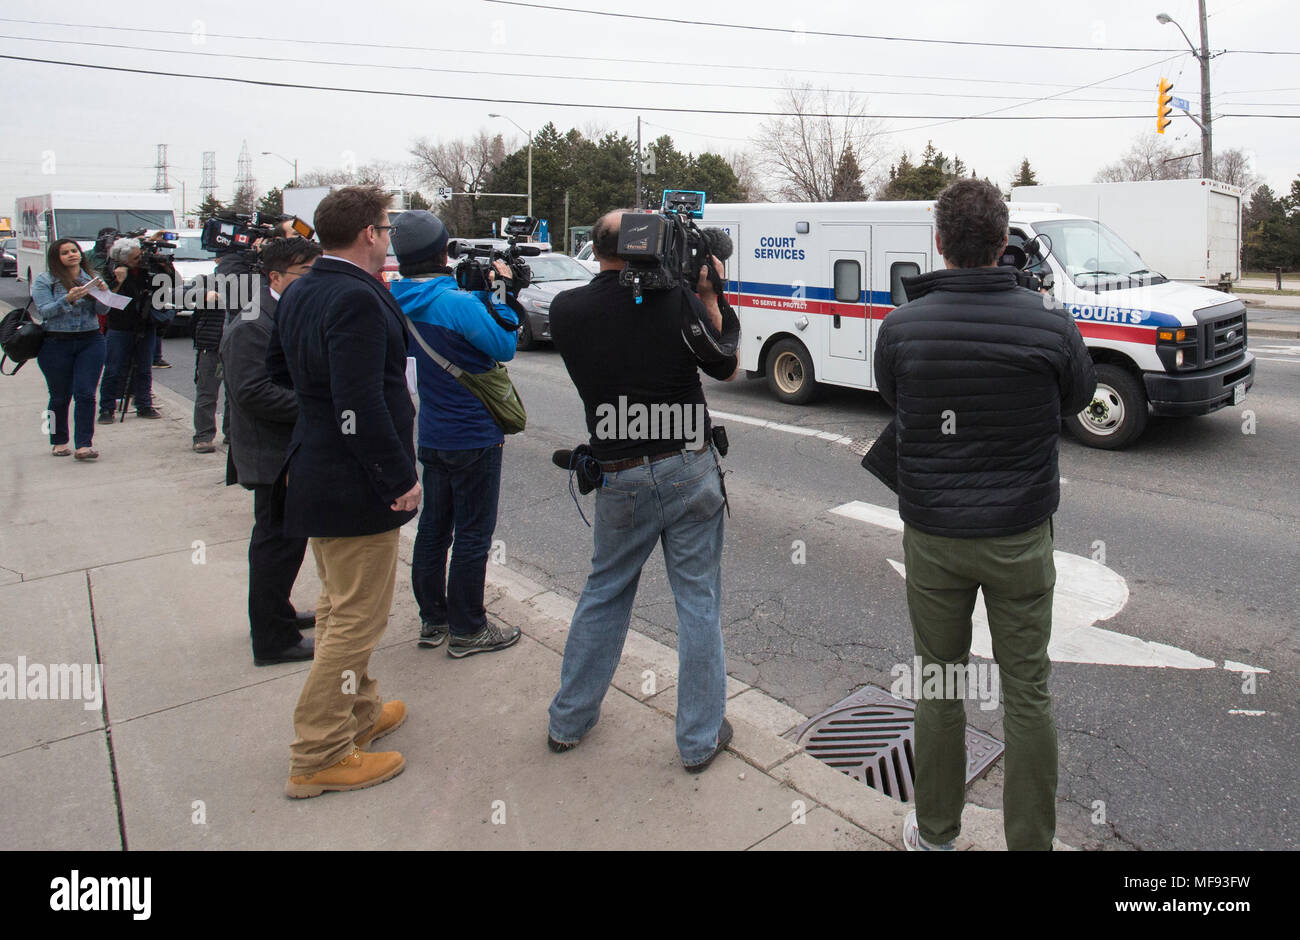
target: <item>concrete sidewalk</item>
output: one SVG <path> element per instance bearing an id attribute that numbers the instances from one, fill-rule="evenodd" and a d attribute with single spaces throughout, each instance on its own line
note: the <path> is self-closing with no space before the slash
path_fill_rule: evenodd
<path id="1" fill-rule="evenodd" d="M 8 493 L 0 526 L 0 664 L 103 663 L 103 708 L 67 700 L 0 700 L 0 845 L 14 849 L 490 849 L 898 849 L 906 806 L 878 794 L 796 749 L 783 735 L 805 717 L 732 678 L 727 712 L 737 732 L 731 748 L 700 776 L 683 773 L 674 744 L 676 652 L 633 631 L 600 722 L 576 750 L 556 756 L 546 748 L 547 706 L 557 687 L 563 644 L 574 603 L 499 566 L 489 565 L 488 611 L 525 634 L 512 650 L 453 662 L 444 651 L 417 649 L 418 617 L 406 574 L 412 541 L 406 536 L 390 625 L 371 662 L 384 696 L 404 699 L 410 718 L 382 746 L 403 752 L 407 769 L 395 780 L 367 790 L 294 802 L 283 795 L 294 709 L 306 666 L 252 667 L 246 615 L 247 540 L 252 518 L 251 493 L 224 485 L 224 456 L 190 452 L 189 402 L 156 385 L 154 396 L 166 419 L 95 428 L 99 462 L 52 458 L 40 430 L 46 387 L 34 362 L 16 377 L 0 379 L 0 466 Z M 1004 848 L 1000 813 L 969 806 L 959 848 Z M 312 606 L 319 588 L 309 552 L 293 596 L 299 609 Z"/>

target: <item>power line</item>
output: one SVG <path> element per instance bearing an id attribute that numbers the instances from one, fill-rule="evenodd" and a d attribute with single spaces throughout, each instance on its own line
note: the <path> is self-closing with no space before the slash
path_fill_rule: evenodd
<path id="1" fill-rule="evenodd" d="M 1086 46 L 940 39 L 863 34 L 715 22 L 547 5 L 516 0 L 484 0 L 484 2 L 554 12 L 560 12 L 692 26 L 718 28 L 801 36 L 816 36 L 840 39 L 856 39 L 876 41 L 995 48 L 1010 48 L 1055 51 L 1178 53 L 1182 50 L 1159 47 L 1124 47 Z M 1300 55 L 1300 51 L 1277 51 L 1239 50 L 1256 54 Z"/>
<path id="2" fill-rule="evenodd" d="M 918 75 L 899 73 L 851 72 L 841 70 L 753 65 L 734 65 L 715 63 L 586 56 L 495 50 L 480 50 L 307 39 L 294 37 L 273 37 L 207 32 L 206 37 L 255 42 L 285 43 L 314 46 L 339 46 L 396 51 L 500 57 L 519 57 L 603 63 L 660 65 L 681 68 L 720 69 L 861 77 L 876 77 L 968 83 L 1054 87 L 1068 87 L 1068 83 L 953 76 Z M 174 36 L 192 36 L 189 31 L 103 25 L 72 24 L 49 21 L 0 17 L 0 22 L 71 29 L 93 29 L 101 31 L 121 31 Z M 1145 92 L 1150 89 L 1116 88 L 1117 91 Z"/>
<path id="3" fill-rule="evenodd" d="M 184 49 L 173 49 L 122 44 L 0 35 L 0 39 L 64 45 L 74 45 L 108 49 L 254 61 L 356 68 L 371 68 L 482 76 L 482 70 L 381 63 L 339 62 L 328 60 L 292 58 L 233 53 L 215 53 Z M 767 91 L 784 91 L 789 86 L 715 82 L 701 82 L 590 76 L 559 75 L 546 73 L 526 73 L 493 71 L 492 77 L 609 83 Z M 994 99 L 1022 101 L 1032 100 L 1023 95 L 963 94 L 959 92 L 844 89 L 827 89 L 833 93 L 864 95 L 883 95 Z M 1137 103 L 1147 99 L 1092 98 L 1071 100 L 1083 103 Z"/>
<path id="4" fill-rule="evenodd" d="M 586 109 L 708 114 L 730 116 L 785 117 L 798 116 L 797 112 L 765 110 L 731 110 L 700 108 L 676 108 L 642 104 L 609 104 L 593 102 L 572 102 L 457 95 L 293 83 L 257 79 L 172 72 L 160 72 L 155 70 L 45 59 L 0 53 L 0 59 L 59 66 L 139 74 L 153 77 L 188 78 L 204 81 L 216 81 L 279 88 L 348 93 L 407 98 Z M 926 114 L 877 114 L 871 116 L 883 119 L 918 120 L 960 120 L 979 119 L 1002 120 L 1085 120 L 1144 119 L 1150 115 L 1038 115 L 983 117 L 976 115 L 939 116 Z M 851 116 L 843 113 L 806 112 L 801 116 L 836 118 Z"/>

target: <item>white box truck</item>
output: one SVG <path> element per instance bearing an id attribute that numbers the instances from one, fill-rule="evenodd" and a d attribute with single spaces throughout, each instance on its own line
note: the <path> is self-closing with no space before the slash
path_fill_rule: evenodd
<path id="1" fill-rule="evenodd" d="M 1107 226 L 1138 252 L 1148 268 L 1172 280 L 1227 290 L 1240 277 L 1242 188 L 1208 179 L 1175 180 L 1013 187 L 1011 203 L 1055 204 L 1065 213 L 1093 218 Z"/>
<path id="2" fill-rule="evenodd" d="M 48 245 L 61 238 L 76 239 L 83 251 L 91 251 L 101 228 L 113 228 L 121 232 L 149 229 L 176 230 L 176 221 L 171 197 L 168 193 L 150 192 L 81 192 L 58 191 L 16 199 L 18 278 L 27 282 L 46 270 L 45 252 Z"/>
<path id="3" fill-rule="evenodd" d="M 887 313 L 907 300 L 903 279 L 944 266 L 935 248 L 933 202 L 860 202 L 854 203 L 706 204 L 701 225 L 719 227 L 731 235 L 736 249 L 727 264 L 728 298 L 741 320 L 740 365 L 754 378 L 765 376 L 772 392 L 782 401 L 799 405 L 811 400 L 819 383 L 874 390 L 873 360 L 876 335 Z M 1065 417 L 1068 428 L 1086 445 L 1106 449 L 1120 449 L 1141 435 L 1149 415 L 1202 415 L 1242 401 L 1254 381 L 1255 359 L 1246 346 L 1246 309 L 1240 300 L 1213 290 L 1177 283 L 1152 271 L 1123 240 L 1091 218 L 1011 204 L 1009 242 L 1029 252 L 1032 271 L 1052 278 L 1051 294 L 1043 300 L 1074 318 L 1097 367 L 1098 385 L 1093 402 L 1078 414 Z"/>

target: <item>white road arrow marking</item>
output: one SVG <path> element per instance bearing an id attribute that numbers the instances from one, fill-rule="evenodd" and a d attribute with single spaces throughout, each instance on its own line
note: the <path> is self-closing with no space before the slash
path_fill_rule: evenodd
<path id="1" fill-rule="evenodd" d="M 1125 579 L 1107 567 L 1082 556 L 1056 551 L 1054 557 L 1057 573 L 1057 582 L 1054 594 L 1052 637 L 1047 651 L 1053 661 L 1148 667 L 1191 669 L 1215 668 L 1216 662 L 1166 644 L 1142 639 L 1094 626 L 1094 621 L 1110 619 L 1123 608 L 1129 596 Z M 831 509 L 834 513 L 895 531 L 902 531 L 903 524 L 895 510 L 857 501 Z M 972 616 L 972 654 L 992 659 L 992 643 L 983 596 L 980 590 Z M 896 572 L 905 578 L 905 567 L 901 562 L 887 559 Z"/>

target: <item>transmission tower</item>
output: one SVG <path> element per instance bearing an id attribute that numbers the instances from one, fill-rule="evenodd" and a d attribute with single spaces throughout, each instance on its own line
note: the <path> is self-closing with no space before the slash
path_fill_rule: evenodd
<path id="1" fill-rule="evenodd" d="M 256 194 L 256 184 L 253 176 L 251 156 L 248 151 L 246 139 L 244 140 L 239 154 L 235 184 L 235 200 L 246 199 L 250 205 L 244 208 L 249 211 Z"/>
<path id="2" fill-rule="evenodd" d="M 167 144 L 158 144 L 157 149 L 156 172 L 156 178 L 154 190 L 161 192 L 170 191 L 170 183 L 168 177 L 167 154 Z"/>
<path id="3" fill-rule="evenodd" d="M 200 188 L 200 202 L 206 202 L 210 197 L 214 197 L 216 188 L 215 173 L 215 151 L 204 151 L 202 155 L 202 172 Z"/>

